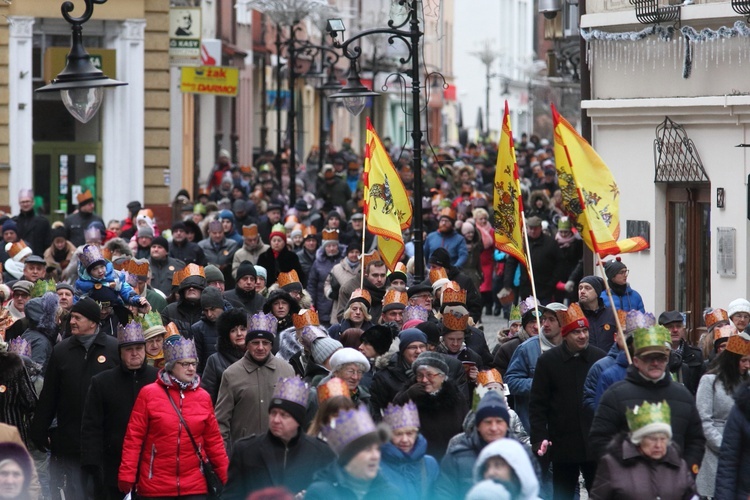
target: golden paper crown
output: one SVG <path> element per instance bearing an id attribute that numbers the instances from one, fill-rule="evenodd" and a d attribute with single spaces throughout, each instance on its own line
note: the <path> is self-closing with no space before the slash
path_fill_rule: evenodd
<path id="1" fill-rule="evenodd" d="M 131 274 L 135 276 L 142 277 L 147 277 L 149 272 L 150 265 L 148 259 L 132 259 L 125 262 L 122 270 L 126 271 Z"/>
<path id="2" fill-rule="evenodd" d="M 315 226 L 309 225 L 311 226 L 304 227 L 302 231 L 304 237 L 306 238 L 307 236 L 314 235 L 317 233 L 317 229 Z"/>
<path id="3" fill-rule="evenodd" d="M 730 336 L 726 346 L 726 351 L 742 356 L 742 357 L 750 355 L 750 341 L 746 340 L 742 337 L 738 335 Z"/>
<path id="4" fill-rule="evenodd" d="M 293 322 L 295 329 L 300 330 L 307 326 L 316 326 L 320 325 L 319 319 L 318 315 L 316 311 L 311 309 L 301 309 L 298 314 L 294 313 L 292 316 Z"/>
<path id="5" fill-rule="evenodd" d="M 571 303 L 567 309 L 556 311 L 556 315 L 561 327 L 563 336 L 572 331 L 579 328 L 588 327 L 588 321 L 585 316 L 578 303 Z"/>
<path id="6" fill-rule="evenodd" d="M 297 273 L 295 270 L 291 270 L 290 272 L 286 273 L 283 272 L 278 275 L 276 283 L 277 283 L 279 287 L 283 287 L 295 283 L 301 283 Z"/>
<path id="7" fill-rule="evenodd" d="M 174 273 L 172 283 L 173 286 L 177 286 L 185 279 L 190 276 L 199 276 L 205 278 L 205 273 L 203 267 L 193 263 L 189 263 L 185 268 Z"/>
<path id="8" fill-rule="evenodd" d="M 438 216 L 438 219 L 442 217 L 447 217 L 454 221 L 456 220 L 456 211 L 450 207 L 446 207 L 446 208 L 441 209 Z"/>
<path id="9" fill-rule="evenodd" d="M 112 259 L 112 251 L 107 247 L 102 247 L 101 252 L 103 257 L 107 260 L 111 261 Z"/>
<path id="10" fill-rule="evenodd" d="M 19 240 L 19 241 L 12 243 L 7 250 L 8 255 L 12 258 L 14 257 L 24 250 L 28 248 L 27 244 L 23 240 Z M 28 253 L 30 254 L 31 250 L 29 249 Z"/>
<path id="11" fill-rule="evenodd" d="M 408 296 L 406 292 L 390 289 L 392 290 L 388 290 L 383 299 L 382 302 L 383 307 L 389 304 L 400 303 L 406 306 L 408 302 Z"/>
<path id="12" fill-rule="evenodd" d="M 494 368 L 490 370 L 480 371 L 477 376 L 477 383 L 484 386 L 490 383 L 496 383 L 503 384 L 502 377 L 498 370 Z"/>
<path id="13" fill-rule="evenodd" d="M 338 241 L 339 239 L 339 231 L 336 229 L 324 229 L 322 233 L 322 240 L 323 242 L 332 241 Z"/>
<path id="14" fill-rule="evenodd" d="M 465 331 L 468 326 L 468 322 L 470 317 L 469 314 L 463 314 L 453 311 L 449 312 L 445 312 L 442 317 L 443 325 L 447 331 Z"/>
<path id="15" fill-rule="evenodd" d="M 713 331 L 713 335 L 714 341 L 724 338 L 728 338 L 732 336 L 737 334 L 736 327 L 732 324 L 725 324 L 725 325 L 714 327 Z"/>
<path id="16" fill-rule="evenodd" d="M 619 309 L 617 310 L 617 314 L 619 321 L 619 322 L 623 330 L 623 333 L 626 333 L 626 329 L 627 311 L 624 311 Z"/>
<path id="17" fill-rule="evenodd" d="M 259 233 L 258 232 L 258 227 L 256 224 L 252 224 L 248 226 L 242 226 L 242 231 L 243 237 L 257 237 Z"/>
<path id="18" fill-rule="evenodd" d="M 666 400 L 661 402 L 652 404 L 646 401 L 641 404 L 626 410 L 626 418 L 630 431 L 634 432 L 650 424 L 662 424 L 671 425 L 671 411 L 669 405 Z"/>
<path id="19" fill-rule="evenodd" d="M 459 289 L 457 290 L 450 286 L 446 286 L 442 294 L 442 298 L 441 302 L 443 305 L 448 304 L 461 304 L 466 305 L 467 297 L 467 291 Z"/>
<path id="20" fill-rule="evenodd" d="M 320 405 L 327 400 L 333 397 L 342 396 L 351 399 L 351 393 L 345 381 L 337 377 L 333 377 L 323 384 L 321 384 L 317 387 L 318 403 Z"/>
<path id="21" fill-rule="evenodd" d="M 707 329 L 709 330 L 713 327 L 718 323 L 722 321 L 728 322 L 729 318 L 726 310 L 719 308 L 714 309 L 708 309 L 704 314 L 704 322 Z"/>
<path id="22" fill-rule="evenodd" d="M 350 304 L 356 301 L 360 302 L 364 302 L 368 309 L 371 305 L 372 301 L 370 292 L 367 290 L 358 288 L 353 291 L 349 300 L 349 304 Z"/>
<path id="23" fill-rule="evenodd" d="M 398 261 L 396 264 L 393 272 L 399 272 L 405 274 L 403 275 L 407 275 L 407 269 L 406 265 L 402 262 Z"/>
<path id="24" fill-rule="evenodd" d="M 120 257 L 113 261 L 112 262 L 113 270 L 120 271 L 124 270 L 126 265 L 127 265 L 128 261 L 132 260 L 132 257 Z"/>
<path id="25" fill-rule="evenodd" d="M 448 279 L 447 272 L 444 268 L 434 268 L 434 267 L 430 269 L 429 276 L 430 283 L 433 284 L 437 281 L 441 279 Z"/>
<path id="26" fill-rule="evenodd" d="M 177 336 L 181 336 L 177 326 L 174 322 L 171 322 L 164 326 L 166 331 L 165 339 L 169 339 L 170 337 Z"/>
<path id="27" fill-rule="evenodd" d="M 380 261 L 381 257 L 378 251 L 376 250 L 362 255 L 362 266 L 366 271 L 368 266 L 371 262 Z"/>
<path id="28" fill-rule="evenodd" d="M 88 200 L 92 200 L 93 199 L 93 195 L 91 191 L 87 189 L 87 190 L 77 195 L 77 200 L 79 205 L 83 203 Z"/>

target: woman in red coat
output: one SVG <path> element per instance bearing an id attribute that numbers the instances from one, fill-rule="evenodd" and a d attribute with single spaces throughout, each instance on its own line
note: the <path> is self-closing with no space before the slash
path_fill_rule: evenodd
<path id="1" fill-rule="evenodd" d="M 140 498 L 188 498 L 195 500 L 206 498 L 207 488 L 205 479 L 199 467 L 199 459 L 188 435 L 177 413 L 167 398 L 171 399 L 179 409 L 203 456 L 208 458 L 222 482 L 226 483 L 228 460 L 215 416 L 210 396 L 200 385 L 200 379 L 196 372 L 197 356 L 194 343 L 181 337 L 164 345 L 165 366 L 154 383 L 143 388 L 138 395 L 132 412 L 125 437 L 118 479 L 120 490 L 126 493 L 135 489 Z"/>

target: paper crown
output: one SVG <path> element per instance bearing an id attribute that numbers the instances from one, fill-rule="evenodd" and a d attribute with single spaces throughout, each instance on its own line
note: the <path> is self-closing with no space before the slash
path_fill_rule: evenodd
<path id="1" fill-rule="evenodd" d="M 123 270 L 124 270 L 133 275 L 139 277 L 147 277 L 149 272 L 150 264 L 147 259 L 130 259 L 124 263 Z"/>
<path id="2" fill-rule="evenodd" d="M 76 198 L 79 205 L 80 205 L 89 200 L 93 200 L 93 195 L 91 191 L 87 189 L 87 190 L 83 192 L 78 194 Z"/>
<path id="3" fill-rule="evenodd" d="M 316 326 L 320 325 L 319 317 L 316 311 L 312 309 L 302 309 L 297 313 L 293 313 L 292 317 L 294 326 L 298 330 L 302 330 L 306 326 L 312 325 Z"/>
<path id="4" fill-rule="evenodd" d="M 510 310 L 509 320 L 509 324 L 512 323 L 517 322 L 515 323 L 521 322 L 522 318 L 522 315 L 519 306 L 513 305 Z"/>
<path id="5" fill-rule="evenodd" d="M 456 211 L 450 207 L 446 207 L 446 208 L 441 209 L 438 215 L 438 219 L 443 217 L 447 217 L 454 221 L 456 220 Z"/>
<path id="6" fill-rule="evenodd" d="M 114 270 L 119 271 L 124 270 L 128 263 L 133 258 L 129 257 L 120 257 L 115 260 L 111 261 Z"/>
<path id="7" fill-rule="evenodd" d="M 126 345 L 140 343 L 145 343 L 142 325 L 136 321 L 132 320 L 125 325 L 126 326 L 118 325 L 117 338 L 119 345 Z"/>
<path id="8" fill-rule="evenodd" d="M 419 320 L 423 322 L 427 321 L 429 317 L 429 311 L 425 308 L 421 306 L 415 305 L 409 305 L 404 309 L 403 316 L 403 323 L 414 320 Z"/>
<path id="9" fill-rule="evenodd" d="M 32 289 L 30 294 L 31 298 L 42 297 L 45 293 L 49 292 L 56 293 L 56 284 L 54 280 L 43 280 L 39 279 L 34 285 Z"/>
<path id="10" fill-rule="evenodd" d="M 257 313 L 248 318 L 248 333 L 258 331 L 267 332 L 276 335 L 278 322 L 277 318 L 272 314 Z"/>
<path id="11" fill-rule="evenodd" d="M 165 336 L 165 340 L 177 337 L 182 337 L 177 326 L 174 322 L 170 322 L 166 325 L 164 325 L 166 332 Z"/>
<path id="12" fill-rule="evenodd" d="M 90 227 L 84 231 L 84 237 L 86 242 L 97 241 L 101 242 L 102 236 L 100 229 L 97 227 Z"/>
<path id="13" fill-rule="evenodd" d="M 387 406 L 383 411 L 383 421 L 390 426 L 391 430 L 396 430 L 406 428 L 414 428 L 419 429 L 421 426 L 417 406 L 413 401 L 409 400 L 405 405 L 401 406 L 390 403 Z"/>
<path id="14" fill-rule="evenodd" d="M 294 269 L 289 272 L 283 272 L 279 274 L 276 281 L 279 287 L 284 287 L 288 285 L 297 283 L 301 283 L 297 273 Z"/>
<path id="15" fill-rule="evenodd" d="M 163 326 L 162 317 L 157 311 L 153 310 L 148 313 L 144 315 L 139 317 L 138 319 L 144 331 L 155 326 Z"/>
<path id="16" fill-rule="evenodd" d="M 671 349 L 671 336 L 669 331 L 661 325 L 655 325 L 648 328 L 637 328 L 633 334 L 633 341 L 634 351 L 636 355 L 646 349 L 663 349 L 665 352 Z"/>
<path id="17" fill-rule="evenodd" d="M 408 296 L 406 292 L 405 292 L 392 289 L 387 291 L 382 301 L 383 308 L 387 305 L 399 303 L 405 306 L 408 302 Z"/>
<path id="18" fill-rule="evenodd" d="M 330 447 L 337 455 L 341 455 L 345 448 L 354 441 L 368 434 L 377 432 L 376 427 L 366 407 L 363 405 L 356 409 L 348 410 L 343 410 L 332 420 L 330 424 L 323 427 L 322 432 Z"/>
<path id="19" fill-rule="evenodd" d="M 303 327 L 300 337 L 300 342 L 309 350 L 311 350 L 313 344 L 316 339 L 328 337 L 325 333 L 320 327 L 312 326 L 308 326 Z"/>
<path id="20" fill-rule="evenodd" d="M 242 233 L 243 237 L 253 238 L 259 236 L 258 227 L 256 224 L 252 224 L 247 226 L 242 226 Z"/>
<path id="21" fill-rule="evenodd" d="M 20 337 L 15 337 L 9 342 L 8 351 L 16 354 L 22 356 L 31 357 L 32 353 L 31 345 L 24 339 Z"/>
<path id="22" fill-rule="evenodd" d="M 371 295 L 368 290 L 358 288 L 353 291 L 349 300 L 349 304 L 355 302 L 359 302 L 364 303 L 368 310 L 371 306 Z"/>
<path id="23" fill-rule="evenodd" d="M 107 260 L 111 261 L 112 259 L 112 253 L 111 249 L 105 246 L 101 249 L 103 257 Z"/>
<path id="24" fill-rule="evenodd" d="M 126 282 L 132 287 L 136 289 L 138 285 L 138 277 L 126 271 L 121 271 L 125 281 Z"/>
<path id="25" fill-rule="evenodd" d="M 285 378 L 283 377 L 278 379 L 273 394 L 272 399 L 279 399 L 300 405 L 307 408 L 309 389 L 308 385 L 299 377 L 293 377 Z"/>
<path id="26" fill-rule="evenodd" d="M 719 308 L 714 309 L 709 309 L 705 311 L 704 316 L 704 322 L 706 327 L 709 331 L 720 322 L 724 321 L 729 322 L 728 314 L 726 310 Z"/>
<path id="27" fill-rule="evenodd" d="M 520 312 L 522 316 L 531 310 L 538 309 L 540 305 L 534 298 L 533 296 L 529 296 L 523 301 L 519 303 Z"/>
<path id="28" fill-rule="evenodd" d="M 339 231 L 336 229 L 324 229 L 322 232 L 322 240 L 324 243 L 330 241 L 338 241 L 339 239 Z"/>
<path id="29" fill-rule="evenodd" d="M 639 328 L 649 328 L 656 325 L 656 319 L 654 315 L 650 313 L 642 313 L 637 310 L 630 310 L 625 315 L 625 321 L 620 324 L 624 329 L 624 333 L 630 333 Z"/>
<path id="30" fill-rule="evenodd" d="M 327 400 L 333 397 L 340 396 L 351 399 L 351 393 L 345 381 L 337 377 L 333 377 L 326 382 L 321 384 L 317 388 L 318 402 L 319 406 Z"/>
<path id="31" fill-rule="evenodd" d="M 6 244 L 6 251 L 8 254 L 14 261 L 19 262 L 24 258 L 32 254 L 32 249 L 27 246 L 23 239 L 16 242 Z"/>
<path id="32" fill-rule="evenodd" d="M 309 236 L 315 235 L 317 232 L 317 228 L 314 226 L 310 225 L 310 226 L 305 227 L 302 229 L 303 237 L 306 238 Z"/>
<path id="33" fill-rule="evenodd" d="M 626 410 L 626 417 L 629 429 L 632 433 L 648 425 L 653 424 L 662 424 L 671 425 L 671 412 L 668 402 L 665 400 L 658 403 L 650 403 L 645 400 L 642 404 Z"/>
<path id="34" fill-rule="evenodd" d="M 737 334 L 736 328 L 732 323 L 719 326 L 713 327 L 713 336 L 714 342 L 721 339 L 727 339 L 732 336 Z"/>
<path id="35" fill-rule="evenodd" d="M 166 363 L 192 358 L 197 360 L 197 354 L 196 347 L 193 340 L 179 336 L 179 338 L 175 338 L 165 343 L 163 348 L 164 358 Z M 174 323 L 170 323 L 171 326 Z"/>
<path id="36" fill-rule="evenodd" d="M 443 305 L 450 304 L 461 304 L 466 305 L 467 297 L 467 291 L 459 289 L 459 290 L 454 289 L 453 286 L 446 286 L 442 294 L 441 302 Z"/>
<path id="37" fill-rule="evenodd" d="M 371 251 L 373 252 L 366 253 L 362 255 L 362 265 L 363 269 L 367 270 L 368 265 L 372 262 L 381 261 L 382 259 L 380 253 L 376 250 Z"/>
<path id="38" fill-rule="evenodd" d="M 182 269 L 174 273 L 172 283 L 173 286 L 179 286 L 182 281 L 188 277 L 193 276 L 199 276 L 205 278 L 205 272 L 203 267 L 193 263 L 191 263 Z"/>
<path id="39" fill-rule="evenodd" d="M 285 226 L 281 223 L 277 223 L 273 225 L 271 229 L 271 233 L 277 232 L 279 233 L 286 234 L 286 230 Z"/>
<path id="40" fill-rule="evenodd" d="M 220 220 L 214 220 L 208 223 L 208 231 L 211 232 L 223 232 L 223 227 Z"/>
<path id="41" fill-rule="evenodd" d="M 746 340 L 742 337 L 738 335 L 735 335 L 730 337 L 726 345 L 726 351 L 742 356 L 742 357 L 750 355 L 750 341 Z"/>
<path id="42" fill-rule="evenodd" d="M 503 380 L 501 375 L 498 370 L 493 368 L 489 370 L 480 371 L 477 376 L 477 383 L 484 386 L 490 383 L 496 383 L 503 384 Z"/>
<path id="43" fill-rule="evenodd" d="M 407 274 L 407 269 L 406 265 L 402 262 L 398 261 L 400 262 L 397 262 L 394 268 L 394 273 L 401 273 L 406 276 Z"/>
<path id="44" fill-rule="evenodd" d="M 567 309 L 555 311 L 558 320 L 561 326 L 562 334 L 564 336 L 574 330 L 585 327 L 588 327 L 588 321 L 579 305 L 576 303 L 571 303 Z"/>
<path id="45" fill-rule="evenodd" d="M 430 269 L 429 276 L 429 280 L 432 285 L 439 280 L 442 279 L 448 280 L 447 271 L 443 268 L 434 268 L 434 267 Z"/>
<path id="46" fill-rule="evenodd" d="M 105 260 L 99 247 L 100 246 L 87 244 L 83 248 L 81 253 L 79 257 L 79 260 L 84 269 L 87 269 L 91 266 L 97 263 L 105 264 Z"/>
<path id="47" fill-rule="evenodd" d="M 443 313 L 442 321 L 444 326 L 447 331 L 465 331 L 468 326 L 469 315 L 465 314 L 455 311 L 447 311 Z"/>

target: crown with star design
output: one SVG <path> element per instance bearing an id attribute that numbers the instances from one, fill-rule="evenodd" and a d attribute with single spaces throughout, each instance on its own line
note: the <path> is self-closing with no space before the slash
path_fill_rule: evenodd
<path id="1" fill-rule="evenodd" d="M 309 387 L 300 377 L 294 376 L 296 377 L 279 378 L 274 389 L 272 399 L 279 399 L 298 404 L 307 408 Z"/>

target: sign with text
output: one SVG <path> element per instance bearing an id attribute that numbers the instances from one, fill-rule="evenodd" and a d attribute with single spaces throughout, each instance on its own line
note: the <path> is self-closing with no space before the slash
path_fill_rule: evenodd
<path id="1" fill-rule="evenodd" d="M 51 82 L 64 69 L 67 63 L 67 56 L 70 51 L 70 47 L 49 47 L 45 50 L 44 57 L 44 78 L 45 82 Z M 92 48 L 87 48 L 87 51 L 94 66 L 110 78 L 116 79 L 116 50 L 112 49 Z"/>
<path id="2" fill-rule="evenodd" d="M 170 29 L 169 27 L 170 41 L 169 51 L 170 63 L 173 66 L 201 66 L 201 8 L 191 8 L 177 7 L 170 9 Z"/>
<path id="3" fill-rule="evenodd" d="M 227 67 L 183 67 L 181 71 L 181 91 L 184 93 L 196 93 L 232 97 L 236 96 L 238 91 L 239 77 L 239 68 Z"/>

